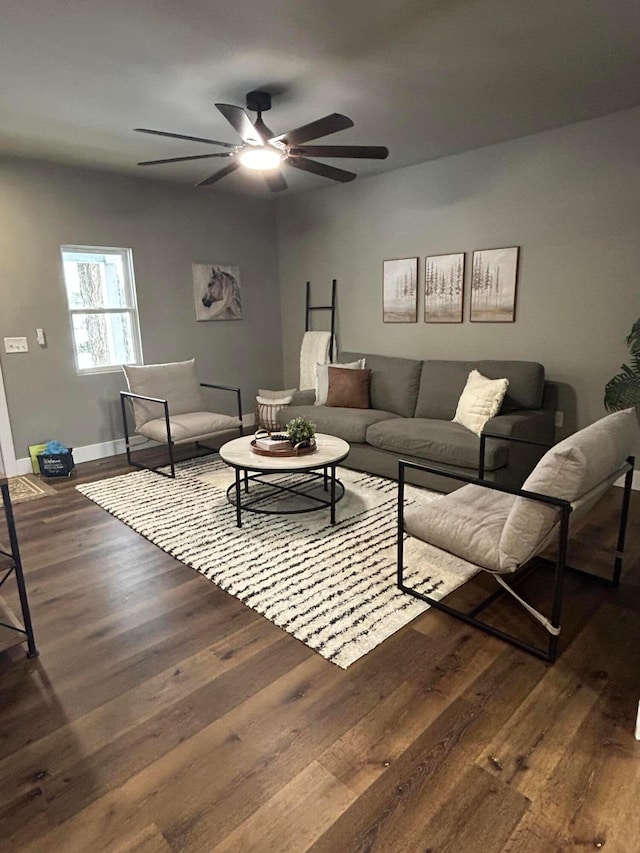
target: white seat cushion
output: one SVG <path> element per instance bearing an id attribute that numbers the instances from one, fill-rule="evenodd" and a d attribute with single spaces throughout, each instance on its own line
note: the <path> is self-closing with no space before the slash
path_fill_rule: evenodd
<path id="1" fill-rule="evenodd" d="M 172 441 L 176 443 L 196 441 L 221 431 L 240 427 L 239 418 L 208 412 L 198 411 L 170 417 L 170 425 Z M 156 442 L 167 443 L 166 424 L 164 417 L 148 421 L 136 431 Z"/>

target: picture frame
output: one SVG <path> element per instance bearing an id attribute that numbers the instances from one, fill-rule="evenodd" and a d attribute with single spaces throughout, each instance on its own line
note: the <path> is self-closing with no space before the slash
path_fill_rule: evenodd
<path id="1" fill-rule="evenodd" d="M 515 314 L 519 253 L 519 246 L 501 248 L 474 250 L 473 255 L 471 282 L 470 322 L 515 322 Z"/>
<path id="2" fill-rule="evenodd" d="M 463 323 L 464 278 L 465 268 L 465 252 L 426 256 L 424 266 L 424 323 Z"/>
<path id="3" fill-rule="evenodd" d="M 192 271 L 196 317 L 197 321 L 225 320 L 242 320 L 242 299 L 239 267 L 212 263 L 192 263 Z"/>
<path id="4" fill-rule="evenodd" d="M 417 299 L 418 257 L 391 259 L 383 261 L 383 323 L 396 323 L 417 322 Z"/>

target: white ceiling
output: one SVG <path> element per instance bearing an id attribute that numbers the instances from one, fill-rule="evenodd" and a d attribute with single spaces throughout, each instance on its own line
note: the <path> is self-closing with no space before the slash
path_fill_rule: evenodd
<path id="1" fill-rule="evenodd" d="M 238 136 L 214 106 L 215 101 L 243 105 L 246 91 L 264 88 L 273 94 L 273 108 L 264 120 L 276 134 L 336 111 L 352 117 L 356 127 L 325 138 L 326 144 L 386 145 L 391 152 L 387 161 L 328 160 L 364 176 L 484 146 L 640 104 L 640 2 L 634 0 L 380 0 L 132 0 L 0 0 L 0 153 L 47 159 L 192 184 L 222 167 L 223 160 L 145 167 L 135 166 L 138 160 L 207 153 L 206 146 L 134 133 L 132 128 L 141 126 L 238 143 Z M 199 192 L 239 191 L 269 194 L 260 175 L 240 171 Z M 291 191 L 335 185 L 327 179 L 283 167 Z"/>

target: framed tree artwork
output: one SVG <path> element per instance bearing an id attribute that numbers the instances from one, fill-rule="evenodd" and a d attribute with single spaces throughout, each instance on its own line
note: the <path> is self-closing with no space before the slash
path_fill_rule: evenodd
<path id="1" fill-rule="evenodd" d="M 417 287 L 418 257 L 413 258 L 383 260 L 383 322 L 393 323 L 404 322 L 417 322 Z"/>
<path id="2" fill-rule="evenodd" d="M 474 251 L 473 256 L 471 283 L 471 297 L 470 320 L 474 322 L 514 322 L 518 265 L 519 247 L 509 247 Z"/>
<path id="3" fill-rule="evenodd" d="M 424 322 L 429 323 L 461 323 L 463 318 L 464 272 L 464 253 L 448 254 L 425 257 L 424 312 Z"/>

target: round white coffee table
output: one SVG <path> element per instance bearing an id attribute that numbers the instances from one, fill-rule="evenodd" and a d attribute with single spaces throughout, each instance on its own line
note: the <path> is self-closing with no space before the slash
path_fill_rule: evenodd
<path id="1" fill-rule="evenodd" d="M 226 491 L 229 502 L 236 507 L 237 527 L 242 527 L 241 510 L 267 514 L 296 514 L 329 507 L 331 524 L 335 524 L 335 505 L 344 496 L 344 486 L 336 477 L 336 465 L 347 457 L 350 449 L 348 442 L 334 436 L 318 433 L 316 437 L 316 451 L 304 455 L 283 457 L 258 455 L 252 451 L 251 444 L 254 436 L 244 436 L 225 443 L 218 452 L 224 462 L 235 469 L 235 483 Z M 272 475 L 293 474 L 301 476 L 282 481 Z M 259 485 L 258 489 L 250 490 L 250 483 Z"/>

